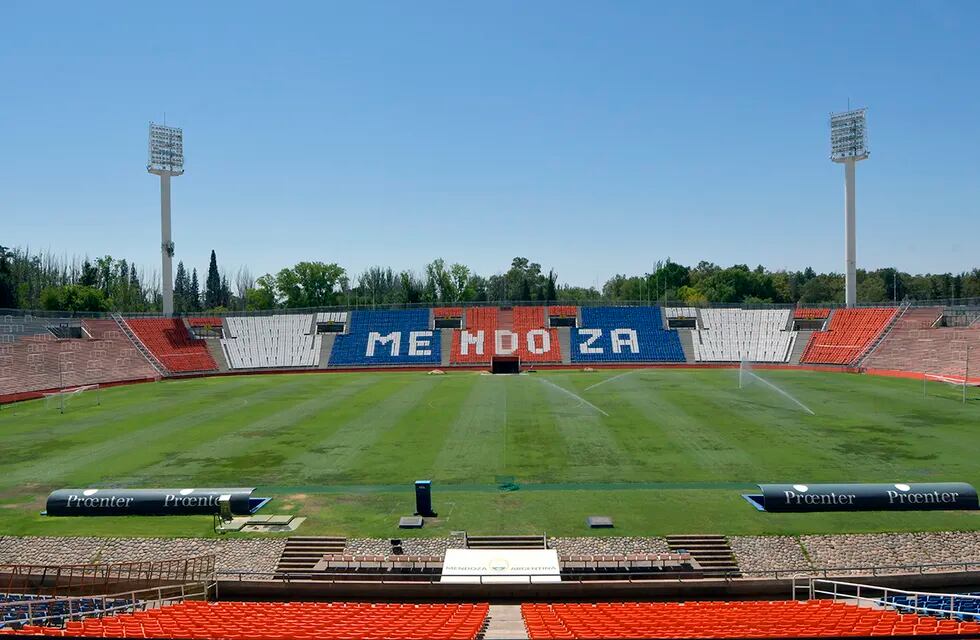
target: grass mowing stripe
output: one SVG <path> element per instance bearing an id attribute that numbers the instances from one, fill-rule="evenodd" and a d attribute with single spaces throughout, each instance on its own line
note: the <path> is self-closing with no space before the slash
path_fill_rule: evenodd
<path id="1" fill-rule="evenodd" d="M 502 472 L 504 465 L 503 461 L 506 444 L 506 388 L 495 381 L 486 380 L 487 376 L 471 375 L 458 378 L 466 383 L 465 395 L 456 413 L 449 423 L 449 431 L 433 463 L 433 478 L 438 480 L 438 486 L 448 483 L 473 482 L 493 482 Z"/>
<path id="2" fill-rule="evenodd" d="M 546 409 L 555 417 L 562 443 L 562 455 L 566 461 L 562 477 L 553 480 L 587 479 L 591 481 L 613 481 L 632 476 L 635 470 L 629 467 L 630 458 L 612 433 L 609 424 L 617 420 L 616 416 L 601 415 L 578 404 L 571 393 L 565 394 L 550 390 L 543 397 L 547 404 Z M 555 389 L 561 388 L 551 383 Z"/>
<path id="3" fill-rule="evenodd" d="M 370 481 L 380 479 L 376 467 L 377 459 L 367 464 L 358 463 L 359 454 L 381 437 L 384 432 L 394 427 L 403 416 L 414 408 L 420 395 L 440 382 L 439 377 L 392 373 L 386 384 L 371 388 L 369 393 L 359 395 L 356 400 L 338 409 L 335 413 L 324 420 L 323 430 L 318 438 L 310 442 L 305 450 L 301 450 L 284 461 L 285 471 L 299 477 L 305 476 L 323 481 L 349 482 L 356 476 Z"/>
<path id="4" fill-rule="evenodd" d="M 168 478 L 192 477 L 197 485 L 253 484 L 291 481 L 277 473 L 277 464 L 296 448 L 304 445 L 321 424 L 323 413 L 343 404 L 356 394 L 376 384 L 378 378 L 369 376 L 344 378 L 324 376 L 310 376 L 296 388 L 284 391 L 271 402 L 228 413 L 223 419 L 239 426 L 233 430 L 227 430 L 184 450 L 178 454 L 142 470 L 142 477 L 162 482 Z"/>
<path id="5" fill-rule="evenodd" d="M 466 387 L 465 378 L 438 376 L 429 376 L 424 386 L 415 390 L 414 404 L 394 420 L 389 428 L 379 432 L 378 437 L 352 456 L 354 467 L 372 467 L 376 477 L 405 483 L 404 487 L 418 479 L 432 479 L 435 460 L 448 435 L 452 415 L 457 415 L 466 397 Z"/>

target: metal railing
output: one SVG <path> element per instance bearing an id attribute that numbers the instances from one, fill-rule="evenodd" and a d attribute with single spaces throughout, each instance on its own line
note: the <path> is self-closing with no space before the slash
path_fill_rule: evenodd
<path id="1" fill-rule="evenodd" d="M 214 578 L 216 567 L 216 556 L 211 554 L 187 558 L 143 562 L 57 565 L 0 564 L 0 577 L 6 584 L 0 583 L 0 593 L 18 593 L 28 590 L 37 594 L 56 596 L 81 591 L 88 593 L 104 593 L 114 589 L 113 585 L 125 583 L 147 583 L 157 585 L 206 581 Z"/>
<path id="2" fill-rule="evenodd" d="M 925 563 L 898 565 L 853 566 L 836 568 L 810 568 L 763 570 L 740 570 L 736 572 L 717 572 L 692 569 L 672 570 L 651 570 L 615 571 L 598 568 L 594 570 L 561 570 L 561 582 L 590 583 L 603 580 L 621 580 L 629 582 L 671 581 L 676 582 L 700 582 L 706 579 L 731 581 L 749 579 L 781 579 L 798 580 L 825 579 L 844 576 L 849 574 L 867 576 L 920 575 L 936 573 L 980 572 L 980 559 L 970 562 L 940 563 Z M 379 570 L 365 571 L 250 571 L 217 570 L 217 579 L 242 582 L 262 580 L 292 582 L 303 582 L 312 581 L 329 583 L 362 582 L 397 583 L 441 583 L 443 577 L 441 572 L 404 572 Z M 478 584 L 492 584 L 500 578 L 492 575 L 487 581 Z M 477 574 L 451 577 L 480 578 Z"/>
<path id="3" fill-rule="evenodd" d="M 855 602 L 859 605 L 867 605 L 891 607 L 903 612 L 924 614 L 934 616 L 951 617 L 964 614 L 956 609 L 957 602 L 972 601 L 980 605 L 980 596 L 976 595 L 913 591 L 844 581 L 809 578 L 805 586 L 808 599 L 812 600 L 822 598 Z M 927 605 L 925 600 L 938 598 L 941 603 L 948 600 L 948 607 Z M 799 585 L 794 581 L 792 593 L 794 600 L 801 590 Z M 894 602 L 896 597 L 913 600 L 912 604 Z M 980 616 L 970 612 L 965 615 Z"/>
<path id="4" fill-rule="evenodd" d="M 216 582 L 213 578 L 207 581 L 153 587 L 92 596 L 53 596 L 0 602 L 0 619 L 6 619 L 6 624 L 49 626 L 54 625 L 60 626 L 69 621 L 163 607 L 192 598 L 207 598 L 216 593 Z M 97 603 L 94 608 L 88 608 L 93 603 Z"/>

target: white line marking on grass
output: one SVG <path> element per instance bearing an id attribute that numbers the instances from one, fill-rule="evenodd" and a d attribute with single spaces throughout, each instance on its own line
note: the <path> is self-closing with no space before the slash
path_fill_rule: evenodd
<path id="1" fill-rule="evenodd" d="M 583 392 L 588 391 L 601 385 L 638 372 L 640 370 L 632 370 L 627 372 L 616 375 L 610 378 L 605 379 L 599 382 L 589 386 L 584 389 Z"/>
<path id="2" fill-rule="evenodd" d="M 609 414 L 595 405 L 574 393 L 560 386 L 555 384 L 544 378 L 536 378 L 546 384 L 578 400 L 582 403 L 597 411 L 603 415 L 609 417 Z"/>

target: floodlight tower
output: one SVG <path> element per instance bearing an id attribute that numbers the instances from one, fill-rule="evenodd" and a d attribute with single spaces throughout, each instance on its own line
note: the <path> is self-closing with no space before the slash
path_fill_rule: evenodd
<path id="1" fill-rule="evenodd" d="M 158 125 L 151 122 L 149 126 L 149 157 L 147 167 L 148 172 L 160 176 L 161 194 L 161 241 L 163 292 L 163 314 L 170 317 L 174 311 L 173 294 L 172 260 L 174 253 L 174 244 L 171 238 L 170 178 L 183 174 L 183 160 L 182 129 Z"/>
<path id="2" fill-rule="evenodd" d="M 831 114 L 830 121 L 831 145 L 831 161 L 844 164 L 845 174 L 845 299 L 847 307 L 854 307 L 856 303 L 856 255 L 855 218 L 856 214 L 855 181 L 855 163 L 869 157 L 869 151 L 867 147 L 866 108 Z"/>

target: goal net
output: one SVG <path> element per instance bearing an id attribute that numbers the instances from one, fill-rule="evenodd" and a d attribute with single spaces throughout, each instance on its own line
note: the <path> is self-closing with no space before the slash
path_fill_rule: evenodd
<path id="1" fill-rule="evenodd" d="M 60 413 L 64 413 L 69 406 L 101 406 L 101 392 L 98 384 L 93 384 L 63 389 L 56 391 L 44 393 L 45 407 L 57 409 Z"/>

